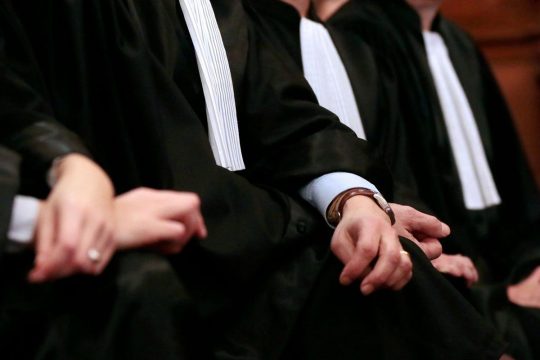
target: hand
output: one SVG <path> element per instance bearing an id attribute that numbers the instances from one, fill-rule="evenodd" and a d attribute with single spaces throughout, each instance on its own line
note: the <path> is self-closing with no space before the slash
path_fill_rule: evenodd
<path id="1" fill-rule="evenodd" d="M 507 287 L 507 293 L 508 299 L 513 303 L 520 306 L 536 308 L 540 308 L 540 267 L 537 267 L 529 276 L 517 284 Z"/>
<path id="2" fill-rule="evenodd" d="M 198 196 L 192 193 L 168 191 L 161 191 L 144 188 L 139 188 L 117 197 L 115 201 L 115 216 L 116 220 L 115 239 L 118 249 L 128 249 L 146 247 L 151 247 L 165 254 L 179 253 L 192 237 L 206 238 L 207 232 L 200 210 L 200 201 Z"/>
<path id="3" fill-rule="evenodd" d="M 390 204 L 396 217 L 396 222 L 394 226 L 399 236 L 404 237 L 416 243 L 424 252 L 429 259 L 432 260 L 438 257 L 442 254 L 442 246 L 439 239 L 446 237 L 450 234 L 450 228 L 444 223 L 439 220 L 435 217 L 421 212 L 411 207 L 397 204 Z"/>
<path id="4" fill-rule="evenodd" d="M 478 272 L 474 264 L 470 258 L 465 256 L 459 255 L 452 255 L 442 254 L 440 257 L 432 261 L 433 266 L 440 272 L 454 276 L 454 277 L 463 278 L 466 280 L 467 286 L 471 287 L 474 283 L 478 282 L 479 278 Z"/>
<path id="5" fill-rule="evenodd" d="M 112 236 L 113 232 L 113 201 L 114 191 L 110 180 L 100 167 L 86 157 L 76 154 L 71 154 L 62 159 L 57 168 L 57 181 L 48 198 L 43 204 L 38 219 L 35 244 L 36 256 L 34 267 L 29 274 L 29 282 L 42 282 L 68 276 L 77 273 L 97 275 L 102 272 L 112 256 L 115 248 Z M 96 262 L 92 260 L 89 254 L 92 250 L 97 256 Z"/>
<path id="6" fill-rule="evenodd" d="M 344 285 L 349 285 L 355 280 L 363 279 L 360 285 L 360 289 L 365 296 L 380 288 L 389 288 L 393 290 L 400 290 L 412 279 L 412 263 L 409 254 L 404 252 L 398 239 L 396 232 L 392 226 L 388 217 L 371 198 L 364 196 L 356 196 L 347 200 L 343 209 L 343 216 L 334 233 L 331 244 L 332 251 L 342 262 L 345 266 L 340 276 L 340 282 Z"/>

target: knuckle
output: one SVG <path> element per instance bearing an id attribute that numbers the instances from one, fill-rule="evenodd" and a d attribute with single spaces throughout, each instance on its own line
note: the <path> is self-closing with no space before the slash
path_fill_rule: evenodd
<path id="1" fill-rule="evenodd" d="M 201 204 L 201 201 L 199 195 L 195 193 L 189 193 L 188 196 L 189 201 L 192 206 L 196 208 L 199 208 Z"/>
<path id="2" fill-rule="evenodd" d="M 413 207 L 409 206 L 404 206 L 403 211 L 406 216 L 414 216 L 416 214 L 416 210 Z"/>
<path id="3" fill-rule="evenodd" d="M 441 254 L 443 250 L 442 244 L 439 242 L 437 241 L 432 244 L 433 252 L 437 254 Z"/>
<path id="4" fill-rule="evenodd" d="M 411 261 L 407 260 L 408 261 L 403 261 L 401 264 L 401 268 L 404 272 L 408 273 L 412 273 L 413 267 L 413 265 Z"/>
<path id="5" fill-rule="evenodd" d="M 60 200 L 59 204 L 58 204 L 60 208 L 71 211 L 80 211 L 82 207 L 76 196 L 71 194 L 65 194 L 58 200 Z"/>
<path id="6" fill-rule="evenodd" d="M 379 274 L 375 274 L 371 276 L 370 283 L 376 287 L 381 285 L 384 281 L 383 277 Z"/>
<path id="7" fill-rule="evenodd" d="M 338 241 L 334 239 L 331 243 L 330 246 L 331 251 L 333 252 L 337 252 L 341 250 L 342 248 L 342 244 Z"/>
<path id="8" fill-rule="evenodd" d="M 105 239 L 106 243 L 110 243 L 114 242 L 114 226 L 113 224 L 108 222 L 109 223 L 104 224 L 102 230 L 103 238 Z"/>
<path id="9" fill-rule="evenodd" d="M 391 237 L 392 238 L 398 238 L 398 233 L 396 229 L 392 227 L 391 227 L 387 229 L 387 236 Z"/>
<path id="10" fill-rule="evenodd" d="M 389 264 L 393 266 L 394 268 L 398 266 L 401 262 L 405 262 L 401 259 L 402 256 L 399 251 L 392 251 L 392 252 L 388 254 L 387 260 Z"/>
<path id="11" fill-rule="evenodd" d="M 70 264 L 73 273 L 81 273 L 90 274 L 94 273 L 92 268 L 86 259 L 81 256 L 72 260 Z"/>
<path id="12" fill-rule="evenodd" d="M 69 258 L 73 258 L 77 248 L 75 243 L 71 241 L 61 241 L 60 248 L 63 253 Z"/>
<path id="13" fill-rule="evenodd" d="M 143 194 L 150 194 L 154 192 L 154 190 L 148 187 L 144 187 L 144 186 L 136 189 L 133 191 Z"/>
<path id="14" fill-rule="evenodd" d="M 366 244 L 364 243 L 358 245 L 358 250 L 361 255 L 367 257 L 372 258 L 376 256 L 377 252 L 376 248 L 370 244 Z"/>

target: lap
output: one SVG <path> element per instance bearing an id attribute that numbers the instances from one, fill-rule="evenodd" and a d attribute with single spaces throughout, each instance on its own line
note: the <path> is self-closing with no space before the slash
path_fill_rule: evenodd
<path id="1" fill-rule="evenodd" d="M 28 260 L 21 257 L 5 263 L 4 267 L 11 265 L 11 269 L 3 269 L 1 277 L 0 316 L 0 352 L 5 359 L 114 359 L 122 358 L 137 359 L 184 359 L 191 350 L 192 342 L 187 338 L 198 331 L 192 327 L 197 323 L 191 300 L 178 280 L 174 271 L 165 258 L 149 253 L 125 253 L 117 256 L 100 277 L 76 277 L 41 285 L 28 284 L 24 277 L 28 267 Z"/>
<path id="2" fill-rule="evenodd" d="M 495 332 L 431 265 L 416 246 L 403 239 L 403 246 L 411 255 L 414 265 L 414 276 L 410 283 L 400 292 L 381 291 L 365 297 L 360 293 L 358 284 L 347 287 L 339 285 L 338 280 L 342 265 L 331 256 L 324 268 L 307 305 L 304 310 L 284 358 L 308 359 L 398 359 L 498 359 L 503 347 Z"/>

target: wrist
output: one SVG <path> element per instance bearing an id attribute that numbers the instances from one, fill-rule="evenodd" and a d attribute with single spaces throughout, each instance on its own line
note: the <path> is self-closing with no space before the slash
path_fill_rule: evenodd
<path id="1" fill-rule="evenodd" d="M 114 195 L 114 188 L 111 180 L 102 168 L 91 159 L 83 155 L 77 153 L 73 153 L 62 157 L 55 159 L 49 173 L 49 180 L 51 187 L 66 177 L 81 176 L 90 178 L 92 176 L 92 182 L 101 184 L 103 189 L 107 189 L 112 198 Z"/>
<path id="2" fill-rule="evenodd" d="M 395 216 L 391 208 L 381 194 L 365 188 L 352 188 L 341 193 L 333 200 L 327 209 L 326 216 L 327 216 L 327 220 L 331 225 L 336 226 L 341 220 L 348 208 L 355 207 L 353 204 L 357 204 L 363 207 L 367 204 L 374 204 L 378 209 L 386 214 L 391 224 L 395 224 Z"/>

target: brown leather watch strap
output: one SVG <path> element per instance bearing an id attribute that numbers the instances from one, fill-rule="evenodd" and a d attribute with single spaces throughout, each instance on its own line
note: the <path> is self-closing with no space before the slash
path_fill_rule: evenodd
<path id="1" fill-rule="evenodd" d="M 351 198 L 355 196 L 367 196 L 373 199 L 377 204 L 389 217 L 393 225 L 395 222 L 395 216 L 391 208 L 380 194 L 366 188 L 354 188 L 341 192 L 343 193 L 338 194 L 327 210 L 326 215 L 328 223 L 333 226 L 337 226 L 341 220 L 345 203 Z"/>

